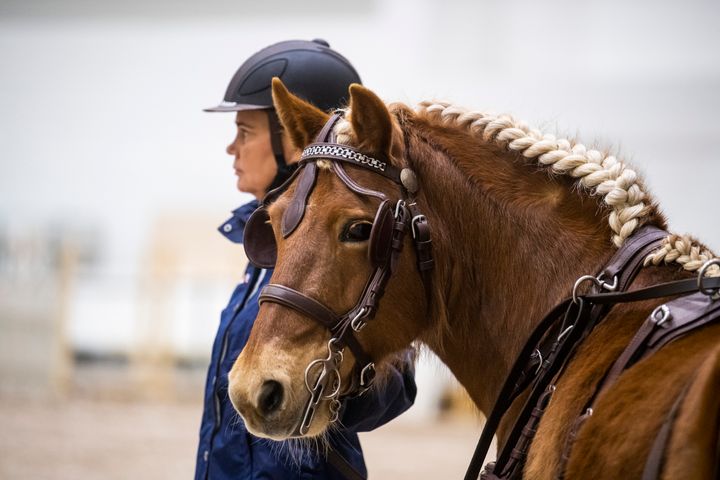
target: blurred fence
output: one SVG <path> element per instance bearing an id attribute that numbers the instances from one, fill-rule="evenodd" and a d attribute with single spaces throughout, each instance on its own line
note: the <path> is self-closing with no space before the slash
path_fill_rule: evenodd
<path id="1" fill-rule="evenodd" d="M 6 230 L 0 233 L 0 393 L 7 395 L 51 395 L 65 390 L 68 386 L 71 364 L 71 356 L 67 338 L 69 299 L 73 275 L 78 258 L 76 249 L 62 237 L 56 234 L 27 233 L 21 236 L 11 236 Z"/>

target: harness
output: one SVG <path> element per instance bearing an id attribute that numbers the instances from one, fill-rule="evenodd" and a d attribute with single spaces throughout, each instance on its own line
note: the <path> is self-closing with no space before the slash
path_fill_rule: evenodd
<path id="1" fill-rule="evenodd" d="M 421 214 L 415 201 L 418 184 L 414 173 L 410 168 L 398 169 L 385 160 L 366 155 L 349 146 L 335 143 L 334 126 L 341 117 L 335 113 L 322 128 L 315 141 L 304 149 L 296 171 L 284 184 L 268 193 L 261 205 L 250 217 L 245 228 L 244 247 L 249 260 L 260 267 L 271 268 L 276 262 L 277 248 L 267 209 L 268 205 L 297 180 L 296 190 L 281 220 L 281 234 L 285 239 L 296 230 L 304 215 L 309 197 L 315 185 L 319 168 L 316 162 L 320 160 L 330 161 L 331 169 L 350 190 L 361 196 L 374 198 L 380 201 L 369 235 L 368 257 L 373 269 L 355 305 L 346 312 L 339 314 L 310 296 L 285 285 L 269 284 L 261 290 L 258 303 L 272 302 L 294 310 L 312 319 L 327 329 L 332 336 L 327 345 L 327 357 L 313 360 L 305 369 L 305 386 L 310 395 L 293 434 L 298 437 L 307 434 L 319 405 L 324 400 L 329 401 L 332 423 L 338 419 L 342 397 L 362 395 L 372 384 L 376 374 L 374 362 L 355 335 L 374 318 L 386 286 L 396 268 L 404 243 L 406 232 L 411 231 L 417 259 L 417 263 L 429 300 L 430 272 L 433 267 L 432 248 L 429 225 L 426 217 Z M 360 186 L 349 176 L 343 166 L 346 162 L 389 178 L 401 188 L 401 198 L 393 202 L 385 193 Z M 343 391 L 340 370 L 345 347 L 349 348 L 356 360 L 351 385 Z"/>
<path id="2" fill-rule="evenodd" d="M 554 307 L 536 327 L 518 356 L 500 392 L 482 433 L 465 476 L 465 480 L 476 480 L 479 474 L 482 480 L 515 480 L 521 478 L 524 464 L 538 425 L 556 389 L 556 383 L 579 345 L 602 320 L 615 304 L 683 295 L 656 308 L 644 322 L 628 345 L 610 369 L 581 414 L 573 425 L 562 453 L 557 479 L 563 479 L 565 466 L 579 428 L 593 413 L 594 401 L 601 392 L 613 385 L 622 372 L 647 356 L 651 355 L 670 342 L 698 328 L 720 320 L 720 277 L 709 278 L 704 275 L 711 265 L 720 265 L 720 259 L 713 259 L 704 264 L 696 278 L 669 282 L 631 291 L 626 291 L 637 275 L 647 255 L 659 247 L 667 232 L 652 226 L 645 226 L 625 242 L 599 274 L 582 276 L 575 283 L 571 297 Z M 687 385 L 677 399 L 656 437 L 645 465 L 643 480 L 654 480 L 658 478 L 672 423 L 687 390 Z M 515 400 L 525 392 L 527 398 L 496 461 L 487 464 L 480 475 L 481 467 L 500 422 Z M 591 292 L 582 296 L 579 292 L 581 285 L 592 283 Z"/>

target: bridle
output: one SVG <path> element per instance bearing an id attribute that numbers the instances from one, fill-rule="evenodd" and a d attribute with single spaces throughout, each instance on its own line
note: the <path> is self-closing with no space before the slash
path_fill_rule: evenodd
<path id="1" fill-rule="evenodd" d="M 371 385 L 375 376 L 375 364 L 355 336 L 375 315 L 386 285 L 396 268 L 407 231 L 412 231 L 418 266 L 426 291 L 426 299 L 430 301 L 430 274 L 433 267 L 432 249 L 428 221 L 419 211 L 415 199 L 418 188 L 414 172 L 408 168 L 399 170 L 388 162 L 336 143 L 332 130 L 340 115 L 333 115 L 324 126 L 314 143 L 304 149 L 298 168 L 284 184 L 268 194 L 246 225 L 244 246 L 248 257 L 256 266 L 271 268 L 276 264 L 277 248 L 267 209 L 268 205 L 297 180 L 296 189 L 281 221 L 281 232 L 284 238 L 292 234 L 301 221 L 317 178 L 317 160 L 329 160 L 332 172 L 355 194 L 380 200 L 369 238 L 368 255 L 373 269 L 355 305 L 343 314 L 337 314 L 320 302 L 303 293 L 283 285 L 269 284 L 261 291 L 259 303 L 272 302 L 294 310 L 323 325 L 331 334 L 325 358 L 313 360 L 305 369 L 305 384 L 310 395 L 292 436 L 306 435 L 319 405 L 324 400 L 329 401 L 332 422 L 338 419 L 342 397 L 363 394 Z M 704 265 L 696 279 L 685 279 L 628 291 L 648 254 L 658 248 L 666 232 L 648 225 L 631 237 L 613 256 L 598 275 L 580 277 L 572 290 L 573 295 L 555 307 L 543 318 L 529 337 L 506 379 L 480 438 L 465 478 L 476 480 L 494 435 L 513 402 L 524 395 L 524 403 L 495 462 L 486 466 L 482 479 L 502 480 L 519 478 L 539 422 L 555 391 L 557 380 L 580 344 L 615 304 L 682 295 L 653 311 L 596 391 L 594 398 L 632 364 L 692 330 L 720 320 L 720 278 L 704 278 L 704 272 L 712 264 L 720 265 L 720 260 L 714 258 Z M 400 186 L 402 197 L 394 203 L 383 193 L 360 186 L 345 173 L 343 163 L 349 163 L 384 176 Z M 356 360 L 350 388 L 343 394 L 340 370 L 345 346 L 351 350 Z M 647 478 L 654 478 L 668 436 L 659 434 L 646 465 Z M 596 286 L 595 292 L 580 294 L 579 286 L 590 281 Z M 592 399 L 587 410 L 572 427 L 576 430 L 592 412 Z M 563 455 L 573 446 L 570 441 Z"/>
<path id="2" fill-rule="evenodd" d="M 336 143 L 333 127 L 341 117 L 337 112 L 327 121 L 314 142 L 304 149 L 296 171 L 284 184 L 268 193 L 246 224 L 244 245 L 248 260 L 262 268 L 274 268 L 277 255 L 277 247 L 268 214 L 267 207 L 296 180 L 298 184 L 281 221 L 281 232 L 284 239 L 293 233 L 301 222 L 318 175 L 318 160 L 330 161 L 331 170 L 352 191 L 360 196 L 376 198 L 380 201 L 369 236 L 368 257 L 373 269 L 355 305 L 343 314 L 338 314 L 318 300 L 285 285 L 269 284 L 260 291 L 259 304 L 270 302 L 292 309 L 317 322 L 331 333 L 327 346 L 327 357 L 313 360 L 305 369 L 305 384 L 310 396 L 292 436 L 304 436 L 308 431 L 321 400 L 328 400 L 332 423 L 338 419 L 342 398 L 361 395 L 372 385 L 376 374 L 374 361 L 362 346 L 355 335 L 374 318 L 388 281 L 396 269 L 407 230 L 412 233 L 419 268 L 429 302 L 430 274 L 433 267 L 432 248 L 429 225 L 426 217 L 419 210 L 414 197 L 418 190 L 418 183 L 414 172 L 408 168 L 398 169 L 385 159 L 380 159 L 361 152 L 352 147 Z M 360 186 L 350 177 L 342 166 L 345 162 L 389 178 L 400 187 L 401 197 L 394 203 L 385 193 Z M 344 358 L 344 347 L 349 348 L 356 360 L 351 385 L 341 395 L 342 385 L 340 366 Z"/>

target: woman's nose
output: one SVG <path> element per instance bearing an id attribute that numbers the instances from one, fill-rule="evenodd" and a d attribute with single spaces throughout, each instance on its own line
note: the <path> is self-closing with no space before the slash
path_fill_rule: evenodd
<path id="1" fill-rule="evenodd" d="M 235 156 L 236 154 L 236 152 L 235 143 L 233 142 L 226 147 L 226 151 L 228 155 Z"/>

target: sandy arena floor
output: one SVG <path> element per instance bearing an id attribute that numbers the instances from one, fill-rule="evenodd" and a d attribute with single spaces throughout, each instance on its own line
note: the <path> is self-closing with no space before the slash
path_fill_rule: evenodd
<path id="1" fill-rule="evenodd" d="M 192 478 L 200 405 L 194 402 L 182 404 L 132 401 L 90 400 L 63 400 L 52 404 L 0 399 L 0 479 L 77 479 L 171 479 Z M 361 435 L 371 479 L 448 479 L 461 478 L 472 453 L 480 429 L 479 422 L 471 420 L 454 420 L 421 424 L 401 419 L 374 432 Z"/>

